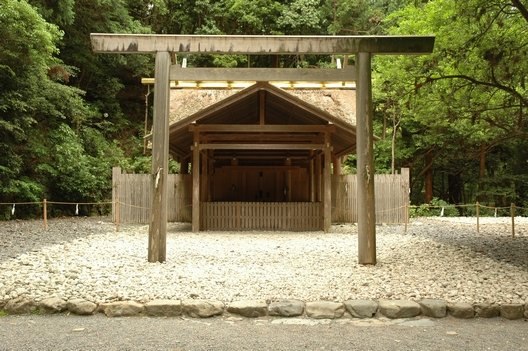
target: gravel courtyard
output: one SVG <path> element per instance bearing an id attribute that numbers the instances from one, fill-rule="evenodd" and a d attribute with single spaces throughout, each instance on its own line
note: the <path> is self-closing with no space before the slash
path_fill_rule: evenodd
<path id="1" fill-rule="evenodd" d="M 481 232 L 477 233 L 474 218 L 423 218 L 413 219 L 405 233 L 403 225 L 377 226 L 378 265 L 374 266 L 357 265 L 357 227 L 353 225 L 334 225 L 331 233 L 315 232 L 296 233 L 288 232 L 213 232 L 191 233 L 189 224 L 169 224 L 167 243 L 167 262 L 151 264 L 147 262 L 148 225 L 124 225 L 118 233 L 108 218 L 69 218 L 51 220 L 47 231 L 40 221 L 13 221 L 0 223 L 0 303 L 22 295 L 37 300 L 51 296 L 58 296 L 64 299 L 81 298 L 95 302 L 123 300 L 149 301 L 157 298 L 178 299 L 192 298 L 215 299 L 227 302 L 237 300 L 294 298 L 306 301 L 389 298 L 419 300 L 423 298 L 437 298 L 452 302 L 467 302 L 528 303 L 528 218 L 516 218 L 516 238 L 511 237 L 511 218 L 481 218 Z"/>

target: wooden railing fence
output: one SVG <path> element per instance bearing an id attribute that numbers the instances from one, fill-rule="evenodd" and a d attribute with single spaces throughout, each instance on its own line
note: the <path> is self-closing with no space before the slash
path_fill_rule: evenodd
<path id="1" fill-rule="evenodd" d="M 376 217 L 376 223 L 404 223 L 408 215 L 410 180 L 409 168 L 402 168 L 400 174 L 379 174 L 375 175 L 375 195 Z M 344 223 L 357 223 L 357 179 L 356 175 L 341 175 L 338 180 L 333 182 L 332 186 L 333 190 L 333 202 L 332 221 Z"/>
<path id="2" fill-rule="evenodd" d="M 114 221 L 116 214 L 116 203 L 119 203 L 119 215 L 121 223 L 148 223 L 150 219 L 151 193 L 151 176 L 147 174 L 127 174 L 122 172 L 120 167 L 114 167 L 112 183 L 113 185 L 113 206 L 112 210 Z M 191 175 L 169 174 L 168 179 L 168 222 L 189 222 L 191 219 Z"/>
<path id="3" fill-rule="evenodd" d="M 231 203 L 215 202 L 202 202 L 201 207 L 201 228 L 206 229 L 214 229 L 234 227 L 244 230 L 258 229 L 281 230 L 304 230 L 310 228 L 320 228 L 322 221 L 321 203 L 304 202 L 261 202 L 235 202 Z M 119 203 L 119 215 L 121 223 L 148 223 L 150 218 L 151 194 L 151 176 L 147 174 L 124 174 L 119 167 L 114 167 L 113 172 L 113 215 L 115 220 L 116 210 L 116 203 Z M 408 215 L 409 197 L 409 170 L 403 167 L 401 174 L 389 175 L 375 175 L 376 223 L 405 223 Z M 332 191 L 332 221 L 336 223 L 357 223 L 357 205 L 356 198 L 357 184 L 355 175 L 343 175 L 333 178 Z M 168 180 L 169 197 L 168 202 L 168 221 L 173 222 L 191 222 L 191 175 L 170 174 Z"/>

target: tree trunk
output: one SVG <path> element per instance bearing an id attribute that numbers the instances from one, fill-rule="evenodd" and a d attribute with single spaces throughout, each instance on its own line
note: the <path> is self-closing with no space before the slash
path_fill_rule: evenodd
<path id="1" fill-rule="evenodd" d="M 463 187 L 461 174 L 459 173 L 455 173 L 457 174 L 449 174 L 448 177 L 448 186 L 449 198 L 449 202 L 455 204 L 460 204 L 462 201 L 462 189 Z"/>
<path id="2" fill-rule="evenodd" d="M 426 168 L 424 176 L 425 176 L 425 190 L 424 199 L 425 203 L 431 203 L 433 196 L 433 154 L 431 150 L 426 153 L 425 158 L 425 166 Z"/>

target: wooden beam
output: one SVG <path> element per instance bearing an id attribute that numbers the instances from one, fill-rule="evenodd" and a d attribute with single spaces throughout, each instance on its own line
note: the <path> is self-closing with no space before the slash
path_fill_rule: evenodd
<path id="1" fill-rule="evenodd" d="M 329 132 L 335 132 L 335 125 L 331 124 L 323 125 L 265 125 L 249 124 L 245 125 L 227 124 L 202 124 L 200 125 L 192 124 L 188 126 L 190 131 L 198 130 L 200 132 L 245 132 L 268 133 L 276 133 L 280 132 L 285 133 L 293 133 L 322 132 L 320 133 Z"/>
<path id="2" fill-rule="evenodd" d="M 253 171 L 258 170 L 272 170 L 270 171 L 277 170 L 286 171 L 297 170 L 303 168 L 303 167 L 296 165 L 291 165 L 289 166 L 285 165 L 263 166 L 259 165 L 257 166 L 243 165 L 245 166 L 235 165 L 226 165 L 218 167 L 215 169 L 229 169 L 233 170 L 234 169 L 240 171 L 245 170 L 249 170 Z"/>
<path id="3" fill-rule="evenodd" d="M 259 125 L 261 125 L 261 126 L 265 124 L 266 108 L 265 101 L 266 96 L 266 92 L 264 90 L 260 90 L 262 91 L 259 91 Z"/>
<path id="4" fill-rule="evenodd" d="M 262 143 L 258 144 L 248 143 L 244 143 L 228 144 L 224 143 L 212 144 L 205 143 L 198 146 L 202 150 L 210 149 L 223 150 L 316 150 L 325 148 L 323 144 L 271 144 Z"/>
<path id="5" fill-rule="evenodd" d="M 331 193 L 331 165 L 332 161 L 331 156 L 331 150 L 330 135 L 327 133 L 325 136 L 325 145 L 323 150 L 324 154 L 324 178 L 323 182 L 324 186 L 323 195 L 323 215 L 324 231 L 328 233 L 331 229 L 331 218 L 332 214 L 331 205 L 332 198 Z"/>
<path id="6" fill-rule="evenodd" d="M 260 82 L 321 82 L 325 83 L 350 81 L 355 81 L 355 70 L 353 66 L 349 66 L 345 69 L 295 68 L 183 68 L 176 66 L 171 66 L 171 80 L 174 81 L 237 82 L 251 81 Z"/>
<path id="7" fill-rule="evenodd" d="M 371 68 L 371 53 L 362 52 L 356 55 L 356 64 L 358 80 L 358 84 L 356 98 L 357 144 L 357 186 L 358 220 L 358 263 L 376 265 L 376 243 L 374 178 L 375 172 L 373 158 L 373 118 L 372 95 Z"/>
<path id="8" fill-rule="evenodd" d="M 309 186 L 310 198 L 310 202 L 315 202 L 315 176 L 314 174 L 315 170 L 314 159 L 315 155 L 313 150 L 311 150 L 310 153 L 310 157 L 308 161 L 309 163 Z"/>
<path id="9" fill-rule="evenodd" d="M 200 156 L 199 139 L 199 135 L 196 131 L 194 134 L 194 146 L 192 152 L 192 212 L 192 231 L 197 233 L 200 229 Z"/>
<path id="10" fill-rule="evenodd" d="M 423 54 L 432 52 L 434 44 L 434 36 L 280 36 L 268 35 L 264 36 L 246 35 L 179 35 L 91 33 L 92 51 L 99 53 L 154 53 L 162 51 L 193 54 L 253 54 L 258 55 L 281 54 L 318 54 L 322 55 L 331 54 L 354 54 L 360 52 L 382 54 Z"/>
<path id="11" fill-rule="evenodd" d="M 154 110 L 153 127 L 152 150 L 152 197 L 151 214 L 149 228 L 148 257 L 148 262 L 164 262 L 166 258 L 167 205 L 167 188 L 168 168 L 169 146 L 168 123 L 169 111 L 169 97 L 170 93 L 169 82 L 169 78 L 170 56 L 169 52 L 157 52 L 155 62 L 155 69 L 156 83 L 154 89 Z"/>

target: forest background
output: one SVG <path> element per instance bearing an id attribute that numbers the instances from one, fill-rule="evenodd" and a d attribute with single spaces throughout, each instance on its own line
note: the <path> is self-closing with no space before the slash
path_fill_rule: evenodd
<path id="1" fill-rule="evenodd" d="M 117 165 L 130 172 L 150 172 L 150 158 L 143 151 L 144 124 L 147 88 L 140 83 L 140 77 L 153 76 L 153 57 L 146 55 L 97 55 L 91 52 L 89 33 L 94 32 L 195 34 L 378 35 L 389 34 L 436 35 L 434 54 L 416 57 L 377 56 L 373 61 L 375 133 L 381 139 L 375 143 L 375 160 L 377 173 L 389 173 L 404 167 L 411 168 L 411 200 L 412 204 L 443 203 L 458 204 L 480 202 L 491 206 L 528 205 L 528 1 L 524 0 L 202 0 L 0 0 L 0 203 L 40 201 L 44 198 L 69 202 L 100 202 L 111 197 L 111 168 Z M 268 67 L 273 64 L 282 67 L 333 67 L 336 56 L 283 56 L 277 61 L 265 56 L 194 56 L 187 57 L 189 66 L 234 67 Z M 10 218 L 11 207 L 0 205 L 0 218 Z M 346 169 L 354 173 L 355 159 L 352 154 L 346 161 Z M 18 215 L 31 215 L 39 209 L 28 208 Z M 179 166 L 172 161 L 172 171 L 177 172 Z M 353 63 L 354 56 L 340 59 Z"/>

